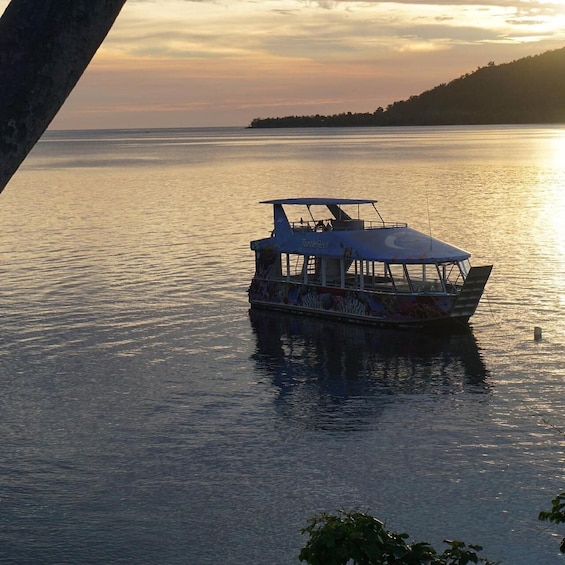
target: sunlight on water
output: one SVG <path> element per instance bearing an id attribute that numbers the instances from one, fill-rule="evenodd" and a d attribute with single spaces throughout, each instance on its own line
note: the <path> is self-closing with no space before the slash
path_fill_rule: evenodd
<path id="1" fill-rule="evenodd" d="M 5 563 L 223 563 L 297 564 L 303 526 L 314 512 L 344 507 L 371 510 L 393 528 L 439 546 L 445 536 L 483 545 L 485 556 L 516 565 L 558 565 L 556 531 L 538 523 L 537 515 L 563 487 L 565 408 L 563 357 L 565 342 L 565 223 L 564 129 L 556 127 L 450 127 L 265 131 L 229 129 L 75 132 L 48 132 L 2 195 L 2 338 L 0 342 L 0 434 L 4 456 L 0 465 L 5 527 L 0 536 Z M 376 198 L 385 220 L 401 221 L 472 252 L 474 265 L 494 264 L 493 273 L 469 334 L 451 337 L 382 331 L 270 314 L 249 314 L 246 293 L 255 263 L 248 242 L 271 232 L 272 210 L 260 200 L 304 196 Z M 543 339 L 534 341 L 533 326 L 543 327 Z"/>

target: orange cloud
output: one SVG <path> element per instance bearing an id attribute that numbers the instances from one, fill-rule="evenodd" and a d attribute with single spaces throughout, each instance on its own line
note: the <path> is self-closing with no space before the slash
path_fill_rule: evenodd
<path id="1" fill-rule="evenodd" d="M 128 0 L 115 26 L 53 125 L 58 128 L 183 126 L 198 125 L 247 125 L 254 116 L 371 111 L 462 75 L 492 61 L 502 63 L 562 46 L 565 39 L 565 8 L 562 2 L 542 2 L 531 0 L 487 0 L 477 4 L 463 0 L 329 1 L 274 0 L 197 2 L 184 0 Z M 0 0 L 0 10 L 8 4 L 7 0 Z"/>

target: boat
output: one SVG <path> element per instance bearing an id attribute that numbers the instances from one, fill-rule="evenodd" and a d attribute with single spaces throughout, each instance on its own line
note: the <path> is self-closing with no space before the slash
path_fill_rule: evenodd
<path id="1" fill-rule="evenodd" d="M 461 327 L 466 325 L 476 310 L 491 272 L 493 265 L 471 266 L 469 252 L 411 228 L 405 223 L 385 222 L 376 206 L 378 200 L 339 198 L 288 198 L 262 201 L 273 208 L 274 227 L 269 237 L 251 241 L 250 246 L 255 255 L 255 272 L 248 290 L 250 307 L 294 312 L 298 314 L 328 317 L 380 326 L 419 327 Z"/>

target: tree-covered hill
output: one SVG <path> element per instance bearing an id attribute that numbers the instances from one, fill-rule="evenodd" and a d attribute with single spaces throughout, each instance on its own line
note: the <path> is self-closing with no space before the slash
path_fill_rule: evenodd
<path id="1" fill-rule="evenodd" d="M 446 84 L 441 84 L 432 89 L 404 100 L 392 103 L 385 109 L 379 108 L 373 113 L 345 113 L 333 115 L 289 116 L 277 118 L 253 119 L 250 128 L 273 127 L 391 126 L 404 125 L 510 124 L 541 123 L 565 123 L 565 47 L 501 65 L 489 64 Z"/>

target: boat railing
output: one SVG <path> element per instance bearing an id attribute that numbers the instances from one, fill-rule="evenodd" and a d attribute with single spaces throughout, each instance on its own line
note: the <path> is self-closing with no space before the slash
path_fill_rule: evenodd
<path id="1" fill-rule="evenodd" d="M 332 231 L 348 231 L 368 229 L 372 230 L 376 229 L 391 228 L 406 228 L 409 224 L 402 222 L 366 221 L 362 220 L 338 220 L 331 218 L 316 221 L 302 220 L 290 223 L 293 232 L 309 232 Z"/>
<path id="2" fill-rule="evenodd" d="M 290 283 L 299 287 L 341 288 L 350 290 L 412 296 L 421 294 L 450 295 L 458 294 L 461 290 L 461 286 L 453 285 L 443 286 L 439 281 L 413 281 L 399 280 L 393 281 L 392 277 L 366 275 L 361 285 L 359 276 L 348 273 L 344 278 L 343 282 L 338 278 L 328 278 L 324 283 L 318 275 L 309 276 L 305 283 L 303 275 L 260 277 L 254 277 L 255 281 L 266 283 Z"/>
<path id="3" fill-rule="evenodd" d="M 365 229 L 369 229 L 398 228 L 404 228 L 408 227 L 408 224 L 404 222 L 392 222 L 370 221 L 365 223 L 366 225 Z"/>
<path id="4" fill-rule="evenodd" d="M 297 232 L 307 232 L 324 231 L 328 231 L 332 229 L 331 222 L 330 220 L 308 221 L 301 220 L 299 221 L 290 223 L 292 231 Z"/>

